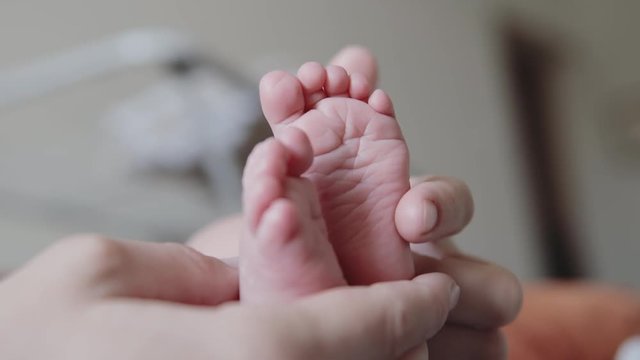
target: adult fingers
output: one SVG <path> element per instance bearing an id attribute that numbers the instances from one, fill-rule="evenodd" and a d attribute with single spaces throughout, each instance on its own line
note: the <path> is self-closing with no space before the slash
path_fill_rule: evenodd
<path id="1" fill-rule="evenodd" d="M 114 240 L 92 235 L 80 235 L 61 241 L 53 246 L 29 266 L 28 272 L 41 278 L 46 283 L 55 287 L 65 286 L 71 296 L 144 298 L 192 304 L 213 305 L 237 298 L 238 290 L 237 270 L 217 259 L 206 256 L 184 245 L 172 243 L 154 243 Z"/>
<path id="2" fill-rule="evenodd" d="M 450 314 L 448 322 L 480 329 L 493 329 L 504 325 L 512 321 L 517 316 L 522 304 L 522 290 L 519 280 L 510 271 L 491 263 L 458 253 L 448 253 L 439 259 L 432 256 L 425 255 L 414 252 L 414 261 L 417 275 L 432 272 L 440 272 L 451 276 L 461 288 L 461 296 L 457 306 Z M 431 244 L 419 244 L 422 246 Z"/>
<path id="3" fill-rule="evenodd" d="M 301 301 L 300 314 L 309 321 L 306 329 L 313 332 L 309 339 L 322 347 L 309 346 L 314 352 L 314 358 L 347 359 L 361 358 L 374 359 L 398 358 L 420 345 L 435 334 L 443 325 L 451 308 L 456 305 L 460 289 L 450 277 L 435 273 L 420 276 L 411 281 L 404 281 L 381 283 L 366 287 L 340 288 L 316 295 Z"/>
<path id="4" fill-rule="evenodd" d="M 452 279 L 442 274 L 428 274 L 412 280 L 378 284 L 367 287 L 349 287 L 337 288 L 290 303 L 248 306 L 229 303 L 214 308 L 171 305 L 165 302 L 143 301 L 107 301 L 96 304 L 82 314 L 82 321 L 101 324 L 90 328 L 95 328 L 104 333 L 84 332 L 78 335 L 89 337 L 79 341 L 88 354 L 101 346 L 118 343 L 117 352 L 129 355 L 133 352 L 160 359 L 180 357 L 197 359 L 218 358 L 251 359 L 258 358 L 287 360 L 292 359 L 350 359 L 397 359 L 409 352 L 420 354 L 415 349 L 421 346 L 441 328 L 451 307 L 455 305 L 459 290 Z M 111 336 L 109 342 L 104 342 L 104 334 Z M 142 337 L 131 334 L 147 334 Z"/>
<path id="5" fill-rule="evenodd" d="M 472 329 L 464 327 L 445 325 L 441 331 L 433 338 L 428 341 L 430 360 L 463 360 L 467 359 L 480 360 L 499 360 L 507 358 L 506 342 L 501 332 L 497 331 L 485 331 Z"/>
<path id="6" fill-rule="evenodd" d="M 414 242 L 422 242 L 441 239 L 461 231 L 469 222 L 473 214 L 473 202 L 471 194 L 467 186 L 461 181 L 446 177 L 424 177 L 412 179 L 413 188 L 403 196 L 396 209 L 395 217 L 398 230 L 407 241 Z M 237 257 L 239 240 L 242 235 L 242 215 L 235 215 L 214 223 L 193 236 L 189 242 L 190 246 L 207 255 L 219 257 Z"/>
<path id="7" fill-rule="evenodd" d="M 470 191 L 464 182 L 450 177 L 424 177 L 412 179 L 412 187 L 401 199 L 396 209 L 395 220 L 398 231 L 403 238 L 410 242 L 424 242 L 436 240 L 458 233 L 468 224 L 472 217 L 474 208 L 473 201 Z"/>

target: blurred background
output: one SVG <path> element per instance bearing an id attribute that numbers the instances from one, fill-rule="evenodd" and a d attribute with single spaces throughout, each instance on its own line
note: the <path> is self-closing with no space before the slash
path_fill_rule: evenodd
<path id="1" fill-rule="evenodd" d="M 392 97 L 411 150 L 412 173 L 452 175 L 468 181 L 476 200 L 475 220 L 458 239 L 463 249 L 506 266 L 525 279 L 585 276 L 640 287 L 637 265 L 640 250 L 640 47 L 634 45 L 640 26 L 636 18 L 640 4 L 627 1 L 386 1 L 382 0 L 322 1 L 275 0 L 269 1 L 122 0 L 102 1 L 59 0 L 54 2 L 5 0 L 0 5 L 0 162 L 0 268 L 12 269 L 58 238 L 77 232 L 98 232 L 115 237 L 159 241 L 182 241 L 213 220 L 237 210 L 238 176 L 247 147 L 265 134 L 256 105 L 256 84 L 261 74 L 276 68 L 293 70 L 306 60 L 326 61 L 345 44 L 361 44 L 371 48 L 380 61 L 381 85 Z"/>

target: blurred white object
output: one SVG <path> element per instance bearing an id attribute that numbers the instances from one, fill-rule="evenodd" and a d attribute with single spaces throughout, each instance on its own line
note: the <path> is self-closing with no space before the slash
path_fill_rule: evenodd
<path id="1" fill-rule="evenodd" d="M 198 167 L 203 168 L 210 179 L 216 200 L 231 210 L 239 208 L 241 169 L 237 161 L 237 152 L 249 137 L 251 126 L 261 117 L 255 84 L 236 71 L 224 66 L 201 52 L 186 34 L 168 30 L 135 30 L 7 70 L 0 71 L 0 108 L 49 93 L 63 87 L 82 81 L 144 65 L 160 65 L 166 69 L 168 78 L 162 83 L 116 107 L 108 116 L 110 125 L 121 142 L 128 148 L 139 165 L 175 171 L 182 171 Z"/>
<path id="2" fill-rule="evenodd" d="M 180 75 L 171 78 L 116 106 L 107 117 L 108 124 L 118 139 L 133 155 L 137 165 L 144 168 L 155 168 L 179 172 L 200 168 L 204 170 L 211 181 L 218 199 L 225 202 L 225 206 L 237 207 L 240 191 L 241 168 L 237 160 L 238 150 L 246 142 L 252 127 L 260 117 L 259 101 L 253 87 L 243 87 L 228 81 L 205 67 L 191 69 Z"/>
<path id="3" fill-rule="evenodd" d="M 193 117 L 185 116 L 189 109 L 188 102 L 178 88 L 177 79 L 168 79 L 164 83 L 155 85 L 136 97 L 126 101 L 116 107 L 108 114 L 107 125 L 117 138 L 133 155 L 137 165 L 141 167 L 161 168 L 180 171 L 186 171 L 196 167 L 202 150 L 202 143 L 194 140 L 198 132 L 197 123 Z"/>
<path id="4" fill-rule="evenodd" d="M 194 42 L 190 40 L 188 36 L 175 31 L 160 29 L 131 31 L 68 51 L 46 57 L 30 63 L 0 71 L 0 107 L 10 105 L 31 98 L 44 95 L 65 86 L 112 72 L 123 70 L 134 66 L 163 64 L 199 57 Z"/>
<path id="5" fill-rule="evenodd" d="M 621 345 L 616 355 L 615 360 L 640 360 L 640 335 L 628 339 Z"/>

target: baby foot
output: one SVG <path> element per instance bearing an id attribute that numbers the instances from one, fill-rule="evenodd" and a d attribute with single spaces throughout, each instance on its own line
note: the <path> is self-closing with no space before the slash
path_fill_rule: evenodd
<path id="1" fill-rule="evenodd" d="M 286 129 L 278 140 L 271 138 L 256 146 L 248 159 L 243 178 L 243 198 L 246 233 L 241 242 L 239 263 L 241 300 L 248 302 L 286 301 L 329 288 L 346 284 L 335 254 L 328 240 L 327 231 L 315 190 L 311 182 L 298 176 L 310 166 L 312 159 L 311 145 L 305 134 L 297 129 Z"/>
<path id="2" fill-rule="evenodd" d="M 260 90 L 263 112 L 278 139 L 287 129 L 298 128 L 308 136 L 313 150 L 313 163 L 302 175 L 314 184 L 319 194 L 322 212 L 328 229 L 328 234 L 346 278 L 352 284 L 366 284 L 388 280 L 407 279 L 413 276 L 413 264 L 408 244 L 401 238 L 396 230 L 394 219 L 395 208 L 403 194 L 409 189 L 408 162 L 408 150 L 395 117 L 391 100 L 382 90 L 371 91 L 371 87 L 363 75 L 356 73 L 349 76 L 342 67 L 334 66 L 324 67 L 317 63 L 307 63 L 300 68 L 297 77 L 278 71 L 267 74 L 261 81 Z"/>

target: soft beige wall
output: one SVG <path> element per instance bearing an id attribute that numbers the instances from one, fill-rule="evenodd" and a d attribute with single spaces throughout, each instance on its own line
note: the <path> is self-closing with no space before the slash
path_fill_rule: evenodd
<path id="1" fill-rule="evenodd" d="M 638 262 L 640 255 L 640 163 L 640 153 L 621 153 L 611 144 L 620 143 L 624 134 L 615 134 L 621 113 L 614 106 L 622 97 L 633 95 L 637 104 L 640 99 L 640 47 L 636 39 L 640 28 L 637 16 L 640 10 L 640 3 L 631 1 L 601 1 L 593 0 L 577 2 L 534 2 L 523 0 L 505 0 L 500 2 L 530 21 L 530 31 L 542 34 L 557 45 L 561 54 L 558 127 L 564 143 L 565 183 L 572 197 L 576 225 L 580 236 L 578 240 L 583 245 L 590 275 L 603 280 L 640 287 L 640 274 Z M 638 114 L 630 114 L 638 122 Z"/>
<path id="2" fill-rule="evenodd" d="M 355 1 L 176 1 L 162 0 L 126 1 L 122 0 L 102 1 L 61 0 L 56 2 L 4 1 L 0 6 L 1 42 L 0 66 L 13 64 L 127 29 L 143 26 L 167 26 L 186 30 L 196 35 L 208 51 L 241 68 L 253 67 L 257 59 L 273 55 L 291 65 L 311 59 L 325 60 L 344 44 L 360 43 L 371 47 L 379 57 L 382 73 L 382 85 L 393 97 L 411 149 L 414 173 L 448 174 L 467 180 L 475 194 L 477 212 L 474 222 L 460 238 L 464 247 L 477 254 L 500 262 L 526 278 L 538 274 L 537 260 L 531 244 L 533 239 L 517 162 L 519 158 L 512 139 L 499 62 L 487 8 L 474 2 L 361 0 Z M 10 206 L 0 207 L 0 216 L 9 226 L 0 225 L 0 265 L 14 266 L 57 235 L 80 230 L 98 230 L 123 236 L 153 239 L 172 231 L 177 239 L 215 215 L 200 190 L 177 190 L 157 180 L 148 183 L 132 176 L 114 175 L 123 165 L 104 163 L 102 135 L 93 122 L 109 104 L 131 93 L 156 75 L 143 71 L 127 77 L 105 79 L 103 83 L 79 86 L 21 109 L 0 113 L 0 148 L 5 153 L 0 158 L 1 184 L 5 192 L 15 194 L 14 202 L 36 192 L 34 199 L 55 197 L 56 205 L 68 200 L 78 208 L 90 209 L 79 221 L 59 223 L 55 217 L 39 212 L 36 220 L 26 220 L 36 203 L 17 212 Z M 173 198 L 139 196 L 147 194 L 174 192 Z M 78 173 L 72 187 L 65 172 L 74 170 Z M 68 151 L 69 146 L 88 149 L 80 153 Z M 43 143 L 56 148 L 42 154 Z M 48 159 L 46 164 L 37 163 L 44 157 Z M 35 134 L 30 131 L 47 128 Z M 56 135 L 60 142 L 50 141 Z"/>
<path id="3" fill-rule="evenodd" d="M 574 177 L 579 192 L 577 201 L 584 240 L 589 246 L 589 260 L 596 277 L 610 281 L 631 284 L 640 288 L 640 268 L 637 261 L 640 256 L 640 176 L 640 153 L 631 154 L 617 153 L 608 141 L 617 142 L 623 141 L 620 135 L 614 135 L 621 111 L 613 107 L 623 96 L 634 95 L 636 103 L 640 100 L 640 93 L 637 86 L 640 82 L 640 47 L 636 41 L 640 26 L 636 16 L 640 10 L 640 3 L 619 1 L 607 2 L 589 1 L 576 8 L 572 36 L 575 43 L 574 67 L 571 71 L 568 87 L 568 125 L 571 135 L 569 152 L 575 162 Z M 626 92 L 633 84 L 636 88 L 632 93 Z M 630 115 L 638 121 L 638 113 Z"/>

